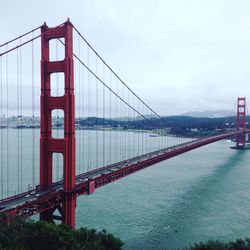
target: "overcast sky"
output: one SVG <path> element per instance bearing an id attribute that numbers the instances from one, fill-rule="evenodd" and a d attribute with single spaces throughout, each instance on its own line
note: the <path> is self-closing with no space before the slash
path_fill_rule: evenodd
<path id="1" fill-rule="evenodd" d="M 124 0 L 73 0 L 69 1 L 45 0 L 41 1 L 27 0 L 18 1 L 11 0 L 5 1 L 1 0 L 1 21 L 0 44 L 45 22 L 50 26 L 55 26 L 65 21 L 68 16 L 74 24 L 107 62 L 135 92 L 153 108 L 162 115 L 175 114 L 191 111 L 218 110 L 224 109 L 231 110 L 238 96 L 250 97 L 250 1 L 246 0 L 158 0 Z"/>

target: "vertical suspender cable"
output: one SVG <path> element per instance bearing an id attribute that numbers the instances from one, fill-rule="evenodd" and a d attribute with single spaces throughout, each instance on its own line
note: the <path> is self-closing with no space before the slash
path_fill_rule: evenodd
<path id="1" fill-rule="evenodd" d="M 128 159 L 128 152 L 129 154 L 128 149 L 128 126 L 129 122 L 127 105 L 124 105 L 124 114 L 126 118 L 125 120 L 126 122 L 125 136 L 124 140 L 125 138 L 125 159 Z M 126 90 L 125 93 L 124 99 L 126 100 L 128 98 Z M 127 101 L 128 103 L 128 100 Z"/>
<path id="2" fill-rule="evenodd" d="M 166 146 L 166 133 L 165 124 L 163 123 L 162 131 L 163 141 L 163 148 L 167 147 Z"/>
<path id="3" fill-rule="evenodd" d="M 135 126 L 133 125 L 133 158 L 135 155 L 135 141 L 136 137 L 135 130 Z M 134 125 L 136 121 L 136 115 L 135 117 L 136 113 L 135 114 L 133 110 L 133 118 L 132 116 L 133 120 L 133 123 Z M 135 99 L 134 95 L 132 95 L 133 101 L 133 106 L 135 109 Z"/>
<path id="4" fill-rule="evenodd" d="M 163 124 L 161 129 L 162 143 L 162 147 L 160 148 L 164 148 L 165 137 L 164 134 L 164 126 L 163 128 L 164 124 Z"/>
<path id="5" fill-rule="evenodd" d="M 148 133 L 149 128 L 150 124 L 150 121 L 151 117 L 149 116 L 148 119 L 149 119 L 147 123 L 145 134 L 146 138 L 146 153 L 150 152 L 149 151 L 148 146 L 149 148 Z M 145 112 L 146 118 L 148 114 L 149 115 L 151 114 L 149 113 L 148 113 L 148 109 L 146 106 L 146 114 Z"/>
<path id="6" fill-rule="evenodd" d="M 159 129 L 160 143 L 160 149 L 164 148 L 163 147 L 162 138 L 162 126 L 160 126 Z"/>
<path id="7" fill-rule="evenodd" d="M 95 149 L 96 153 L 95 157 L 96 159 L 96 169 L 98 166 L 98 130 L 96 127 L 95 135 L 96 139 L 95 137 L 95 147 L 96 145 Z M 96 120 L 98 123 L 98 80 L 96 77 L 96 87 L 95 85 L 96 89 Z M 98 74 L 97 58 L 97 57 L 95 54 L 95 72 L 97 76 Z"/>
<path id="8" fill-rule="evenodd" d="M 170 146 L 169 143 L 170 145 L 169 140 L 169 136 L 168 131 L 166 125 L 165 126 L 165 147 L 169 147 Z"/>
<path id="9" fill-rule="evenodd" d="M 164 148 L 163 147 L 163 142 L 162 138 L 163 140 L 162 133 L 162 126 L 160 123 L 159 126 L 160 124 L 159 128 L 159 132 L 158 133 L 160 138 L 159 139 L 160 143 L 159 141 L 160 145 L 160 149 Z"/>
<path id="10" fill-rule="evenodd" d="M 120 136 L 120 160 L 123 160 L 123 154 L 122 156 L 123 150 L 123 131 L 124 133 L 123 128 L 124 127 L 123 120 L 123 104 L 120 100 L 120 127 L 121 125 L 120 129 L 121 127 L 120 131 L 121 129 Z M 122 98 L 122 87 L 121 85 L 120 91 L 120 95 Z"/>
<path id="11" fill-rule="evenodd" d="M 91 92 L 92 84 L 92 76 L 93 75 L 89 74 L 89 117 L 92 117 L 91 113 L 92 109 L 91 111 L 92 103 L 92 90 Z M 92 168 L 92 164 L 93 165 L 91 160 L 92 156 L 92 130 L 89 130 L 89 145 L 88 143 L 89 147 L 89 170 L 93 169 Z M 90 126 L 92 126 L 91 123 Z"/>
<path id="12" fill-rule="evenodd" d="M 124 108 L 125 124 L 125 130 L 124 137 L 125 153 L 125 159 L 129 158 L 128 157 L 128 147 L 127 143 L 128 139 L 127 141 L 128 127 L 128 120 L 127 109 L 127 105 L 124 104 Z M 125 91 L 124 96 L 125 101 L 127 97 L 127 92 Z"/>
<path id="13" fill-rule="evenodd" d="M 19 129 L 18 127 L 20 126 L 19 113 L 20 112 L 19 107 L 19 49 L 17 49 L 17 135 L 18 133 L 17 138 L 18 142 L 17 143 L 17 161 L 18 169 L 17 173 L 18 177 L 17 184 L 18 188 L 17 189 L 19 194 L 20 192 L 20 151 L 19 153 L 20 145 L 20 136 Z"/>
<path id="14" fill-rule="evenodd" d="M 84 96 L 85 92 L 84 86 L 85 88 L 84 67 L 82 70 L 82 97 L 79 97 L 83 100 L 82 103 L 82 117 L 83 125 L 85 126 L 84 114 L 85 114 L 84 110 L 85 106 L 85 100 Z M 85 141 L 85 129 L 83 129 L 82 132 L 82 151 L 81 155 L 83 155 L 83 162 L 82 160 L 83 168 L 83 173 L 85 170 L 85 143 L 84 145 Z"/>
<path id="15" fill-rule="evenodd" d="M 129 138 L 129 142 L 128 140 L 129 146 L 129 156 L 131 159 L 132 155 L 132 143 L 133 143 L 132 139 L 131 135 L 132 136 L 131 128 L 133 120 L 132 122 L 132 117 L 131 115 L 132 111 L 128 106 L 129 125 L 129 134 L 128 132 Z M 131 106 L 133 106 L 133 104 L 130 96 L 130 92 L 128 92 L 128 100 Z"/>
<path id="16" fill-rule="evenodd" d="M 128 135 L 128 125 L 129 121 L 127 109 L 128 108 L 127 105 L 124 104 L 124 112 L 126 124 L 125 134 L 123 135 L 125 135 L 124 140 L 125 138 L 124 142 L 125 140 L 125 159 L 128 159 L 128 137 L 127 139 Z M 126 89 L 125 94 L 124 98 L 126 101 L 127 96 L 127 92 L 126 91 L 129 91 L 127 90 Z"/>
<path id="17" fill-rule="evenodd" d="M 78 81 L 79 95 L 78 94 L 79 98 L 78 102 L 79 108 L 79 119 L 78 136 L 78 151 L 77 149 L 78 157 L 78 174 L 82 173 L 81 172 L 81 142 L 82 144 L 81 135 L 80 125 L 81 117 L 81 66 L 79 61 L 78 63 L 78 71 L 79 77 Z M 78 35 L 78 44 L 79 58 L 81 58 L 81 51 L 80 38 Z"/>
<path id="18" fill-rule="evenodd" d="M 123 140 L 124 138 L 124 144 L 123 159 L 125 160 L 127 157 L 127 150 L 126 141 L 127 127 L 127 123 L 128 123 L 127 119 L 126 106 L 123 102 L 123 115 L 124 119 L 123 117 L 124 121 L 124 131 L 123 136 L 124 134 Z M 125 101 L 126 95 L 126 90 L 123 90 L 123 98 Z"/>
<path id="19" fill-rule="evenodd" d="M 141 140 L 141 154 L 145 153 L 144 152 L 144 132 L 145 122 L 145 118 L 144 117 L 142 118 L 143 120 L 142 125 Z M 142 105 L 141 110 L 143 115 L 144 115 L 144 105 Z"/>
<path id="20" fill-rule="evenodd" d="M 160 138 L 159 131 L 159 127 L 157 127 L 157 134 L 158 134 L 157 139 L 158 149 L 157 147 L 158 151 L 160 148 Z"/>
<path id="21" fill-rule="evenodd" d="M 126 128 L 127 132 L 127 137 L 126 135 L 127 140 L 126 144 L 127 144 L 126 150 L 127 154 L 126 158 L 128 158 L 126 159 L 130 158 L 130 151 L 131 149 L 129 143 L 130 145 L 130 139 L 129 135 L 130 137 L 129 129 L 130 117 L 129 113 L 130 109 L 127 105 L 126 107 L 127 111 L 127 130 Z M 127 90 L 127 102 L 130 103 L 129 96 L 129 90 Z"/>
<path id="22" fill-rule="evenodd" d="M 9 99 L 8 101 L 9 95 L 9 88 L 8 83 L 9 85 L 8 78 L 8 54 L 6 54 L 6 130 L 7 134 L 6 143 L 6 165 L 7 171 L 6 169 L 7 179 L 7 196 L 9 196 L 9 109 Z M 6 45 L 6 52 L 8 49 L 8 45 Z"/>
<path id="23" fill-rule="evenodd" d="M 137 130 L 138 128 L 137 135 L 137 147 L 138 151 L 137 149 L 138 153 L 137 151 L 137 156 L 141 155 L 140 154 L 140 133 L 139 128 L 140 130 L 139 123 L 139 115 L 137 115 Z M 138 109 L 137 109 L 139 112 L 139 101 L 137 98 L 137 103 Z"/>
<path id="24" fill-rule="evenodd" d="M 90 73 L 88 70 L 88 87 L 87 91 L 88 97 L 88 113 L 87 111 L 88 115 L 88 136 L 87 134 L 88 138 L 88 163 L 87 167 L 88 166 L 87 170 L 90 171 L 90 106 L 91 102 L 90 95 Z M 87 65 L 89 68 L 89 46 L 87 46 Z"/>
<path id="25" fill-rule="evenodd" d="M 115 119 L 116 125 L 115 123 L 116 128 L 115 133 L 115 159 L 114 157 L 115 162 L 118 162 L 118 144 L 119 146 L 118 139 L 118 125 L 117 125 L 119 120 L 118 119 L 118 100 L 119 99 L 115 98 L 115 117 L 116 121 Z M 118 79 L 116 76 L 115 80 L 116 78 L 116 92 L 118 96 Z"/>
<path id="26" fill-rule="evenodd" d="M 109 132 L 109 163 L 110 165 L 112 161 L 111 156 L 111 127 L 110 125 Z M 109 91 L 109 123 L 111 126 L 111 97 L 112 99 L 111 91 Z M 110 70 L 110 87 L 112 90 L 112 75 Z"/>
<path id="27" fill-rule="evenodd" d="M 143 144 L 142 142 L 143 148 L 143 155 L 145 153 L 146 145 L 146 139 L 145 135 L 146 131 L 147 121 L 148 120 L 144 119 L 144 124 L 143 128 L 144 126 L 143 133 Z M 143 109 L 143 114 L 145 117 L 145 106 L 143 105 L 142 111 Z"/>
<path id="28" fill-rule="evenodd" d="M 21 180 L 20 184 L 21 188 L 21 192 L 22 192 L 23 184 L 23 153 L 22 155 L 23 149 L 23 139 L 22 137 L 23 133 L 22 129 L 23 123 L 23 116 L 22 118 L 23 113 L 22 108 L 23 110 L 22 90 L 22 80 L 23 82 L 22 75 L 22 48 L 20 48 L 20 119 L 21 124 L 20 135 L 20 158 L 21 176 Z M 20 42 L 21 44 L 21 40 L 20 38 Z"/>
<path id="29" fill-rule="evenodd" d="M 103 166 L 105 166 L 105 87 L 103 84 Z M 105 82 L 105 66 L 103 63 L 103 82 Z"/>
<path id="30" fill-rule="evenodd" d="M 125 145 L 125 126 L 126 128 L 125 123 L 126 123 L 125 116 L 125 105 L 126 104 L 122 103 L 122 122 L 123 126 L 122 135 L 122 160 L 126 159 L 125 158 L 125 154 L 126 150 Z M 124 88 L 122 88 L 122 98 L 124 101 Z"/>
<path id="31" fill-rule="evenodd" d="M 150 117 L 149 116 L 148 120 L 145 121 L 144 137 L 144 143 L 145 151 L 143 152 L 147 153 L 147 146 L 148 148 L 147 139 L 148 139 L 147 136 L 147 128 L 149 124 L 150 120 L 149 121 Z M 143 108 L 145 117 L 147 117 L 147 107 L 143 106 L 145 107 Z"/>
<path id="32" fill-rule="evenodd" d="M 126 130 L 127 135 L 126 136 L 126 144 L 127 144 L 126 148 L 127 156 L 126 154 L 126 159 L 130 158 L 130 144 L 129 146 L 130 142 L 129 137 L 130 133 L 129 132 L 130 122 L 129 109 L 131 109 L 127 106 L 125 106 L 126 108 L 127 123 Z M 129 95 L 129 92 L 127 89 L 127 101 L 130 105 Z"/>
<path id="33" fill-rule="evenodd" d="M 133 93 L 141 103 L 149 108 L 151 112 L 161 119 L 162 119 L 160 115 L 159 115 L 153 110 L 138 96 L 126 85 L 124 81 L 123 82 L 121 78 L 119 78 L 119 77 L 112 69 L 102 58 L 97 52 L 88 42 L 83 36 L 77 29 L 74 25 L 73 27 L 74 29 L 79 35 L 83 40 L 91 49 L 98 57 L 108 69 L 112 71 L 112 72 L 120 81 L 125 87 L 131 91 L 131 93 Z"/>
<path id="34" fill-rule="evenodd" d="M 141 154 L 145 153 L 144 152 L 144 128 L 146 120 L 145 122 L 145 115 L 142 119 L 142 125 L 141 140 Z M 144 116 L 144 109 L 143 111 L 144 106 L 143 104 L 141 110 L 142 108 L 142 113 Z"/>
<path id="35" fill-rule="evenodd" d="M 35 185 L 35 98 L 34 73 L 34 45 L 33 40 L 31 44 L 31 49 L 32 55 L 31 55 L 32 79 L 32 186 L 34 189 Z M 34 35 L 32 32 L 32 37 L 33 39 Z"/>
<path id="36" fill-rule="evenodd" d="M 120 160 L 119 158 L 120 162 L 123 158 L 122 159 L 123 145 L 123 139 L 122 141 L 123 137 L 123 124 L 122 115 L 123 117 L 122 110 L 122 106 L 123 108 L 122 103 L 120 100 L 120 106 L 119 104 L 120 108 L 119 106 L 120 114 L 120 130 L 119 135 L 120 133 L 120 140 L 119 138 L 120 144 Z M 121 90 L 120 92 L 122 92 L 122 88 Z M 122 93 L 120 93 L 121 96 Z"/>
<path id="37" fill-rule="evenodd" d="M 163 124 L 164 128 L 163 126 L 163 137 L 164 135 L 163 143 L 165 149 L 168 145 L 167 144 L 167 132 L 165 124 Z"/>
<path id="38" fill-rule="evenodd" d="M 121 157 L 120 158 L 121 146 L 121 142 L 120 138 L 121 130 L 120 132 L 121 128 L 120 126 L 121 124 L 121 120 L 120 115 L 121 111 L 120 106 L 120 100 L 117 99 L 117 130 L 118 128 L 117 133 L 118 131 L 117 140 L 116 138 L 118 146 L 116 147 L 118 147 L 117 158 L 116 162 L 120 161 Z M 117 95 L 119 95 L 119 91 L 118 78 L 117 79 Z"/>

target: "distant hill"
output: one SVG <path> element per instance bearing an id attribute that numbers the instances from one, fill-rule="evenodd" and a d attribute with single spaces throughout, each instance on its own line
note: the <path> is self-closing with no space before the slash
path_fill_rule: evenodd
<path id="1" fill-rule="evenodd" d="M 203 117 L 214 118 L 225 117 L 234 116 L 235 114 L 231 112 L 233 111 L 223 110 L 219 110 L 215 111 L 196 111 L 184 113 L 183 113 L 178 116 L 182 116 L 199 117 Z"/>

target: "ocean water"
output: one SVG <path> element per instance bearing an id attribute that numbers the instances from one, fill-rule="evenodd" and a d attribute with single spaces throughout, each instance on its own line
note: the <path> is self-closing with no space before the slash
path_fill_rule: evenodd
<path id="1" fill-rule="evenodd" d="M 181 248 L 193 243 L 210 239 L 230 240 L 238 238 L 250 237 L 250 163 L 250 150 L 230 150 L 231 142 L 221 141 L 184 154 L 155 165 L 125 178 L 96 190 L 94 194 L 87 196 L 81 196 L 77 198 L 76 221 L 77 227 L 86 227 L 100 230 L 105 229 L 124 240 L 124 250 L 151 249 L 174 249 Z M 1 168 L 0 175 L 1 182 L 0 189 L 0 196 L 5 197 L 8 191 L 11 195 L 38 184 L 39 166 L 39 130 L 23 129 L 24 130 L 9 129 L 8 154 L 10 158 L 7 162 L 7 139 L 6 130 L 1 130 L 0 154 L 1 158 L 0 164 Z M 86 171 L 90 168 L 116 161 L 120 157 L 125 158 L 157 148 L 159 138 L 136 132 L 96 131 L 88 131 L 76 131 L 77 161 L 77 172 Z M 62 158 L 54 158 L 53 180 L 61 179 L 62 171 L 60 164 Z M 168 138 L 167 142 L 173 144 L 180 141 L 176 138 Z M 9 167 L 8 173 L 9 182 L 7 182 L 7 163 Z M 32 146 L 33 137 L 35 143 L 33 152 Z M 105 138 L 105 147 L 102 146 Z M 62 131 L 58 131 L 60 137 Z"/>
<path id="2" fill-rule="evenodd" d="M 105 229 L 119 237 L 125 242 L 124 248 L 133 250 L 140 249 L 175 249 L 185 247 L 193 243 L 210 239 L 230 240 L 240 238 L 250 237 L 250 167 L 249 163 L 250 155 L 250 150 L 239 151 L 230 149 L 231 144 L 225 141 L 220 141 L 158 164 L 128 177 L 99 189 L 92 195 L 79 197 L 77 201 L 77 227 L 84 226 L 100 230 Z"/>

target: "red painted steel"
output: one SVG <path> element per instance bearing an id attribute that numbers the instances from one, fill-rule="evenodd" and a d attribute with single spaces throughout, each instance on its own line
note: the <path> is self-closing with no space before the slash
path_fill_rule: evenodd
<path id="1" fill-rule="evenodd" d="M 41 61 L 41 125 L 40 148 L 40 188 L 43 190 L 50 189 L 52 192 L 52 167 L 52 157 L 53 153 L 61 153 L 63 156 L 63 181 L 64 197 L 56 208 L 58 209 L 61 214 L 62 222 L 74 228 L 75 226 L 75 218 L 76 196 L 72 191 L 75 187 L 75 127 L 74 123 L 75 119 L 74 82 L 73 55 L 72 25 L 69 20 L 61 26 L 54 28 L 48 28 L 45 23 L 41 28 L 41 52 L 42 56 Z M 60 109 L 64 111 L 64 138 L 60 139 L 52 138 L 52 109 Z M 49 52 L 50 48 L 49 43 L 51 39 L 58 39 L 63 37 L 65 40 L 65 57 L 63 61 L 50 61 Z M 63 96 L 57 97 L 51 96 L 50 75 L 57 72 L 64 72 L 64 86 L 65 92 Z M 40 218 L 43 220 L 52 221 L 55 217 L 53 214 L 55 207 L 52 207 L 40 213 Z M 55 219 L 59 219 L 57 215 Z"/>
<path id="2" fill-rule="evenodd" d="M 246 129 L 246 98 L 244 97 L 239 97 L 237 101 L 237 112 L 236 125 L 237 131 L 245 131 Z M 245 148 L 246 139 L 246 135 L 244 133 L 239 135 L 236 138 L 236 148 L 241 149 Z"/>
<path id="3" fill-rule="evenodd" d="M 96 181 L 92 180 L 90 182 L 89 180 L 88 187 L 89 185 L 88 190 L 88 194 L 90 194 L 94 193 L 95 189 L 95 182 Z"/>
<path id="4" fill-rule="evenodd" d="M 249 133 L 250 129 L 243 132 L 241 131 L 235 131 L 200 139 L 176 146 L 176 148 L 170 151 L 163 152 L 161 155 L 154 156 L 149 158 L 145 160 L 138 161 L 138 162 L 129 166 L 125 166 L 125 163 L 123 168 L 106 173 L 89 180 L 86 180 L 76 186 L 72 191 L 76 196 L 91 194 L 94 189 L 99 188 L 103 186 L 118 180 L 160 162 L 171 158 L 184 153 L 220 140 L 237 136 L 243 133 Z M 25 203 L 21 205 L 16 205 L 14 212 L 19 215 L 23 215 L 27 217 L 31 216 L 38 213 L 45 213 L 52 210 L 58 209 L 62 203 L 64 199 L 65 194 L 63 191 L 59 191 L 53 192 L 49 191 L 40 197 L 34 200 Z M 3 206 L 7 206 L 15 201 L 19 197 L 15 197 L 12 199 L 6 200 L 6 202 L 0 203 Z M 10 209 L 6 209 L 3 213 L 8 213 L 14 210 L 11 207 Z"/>

